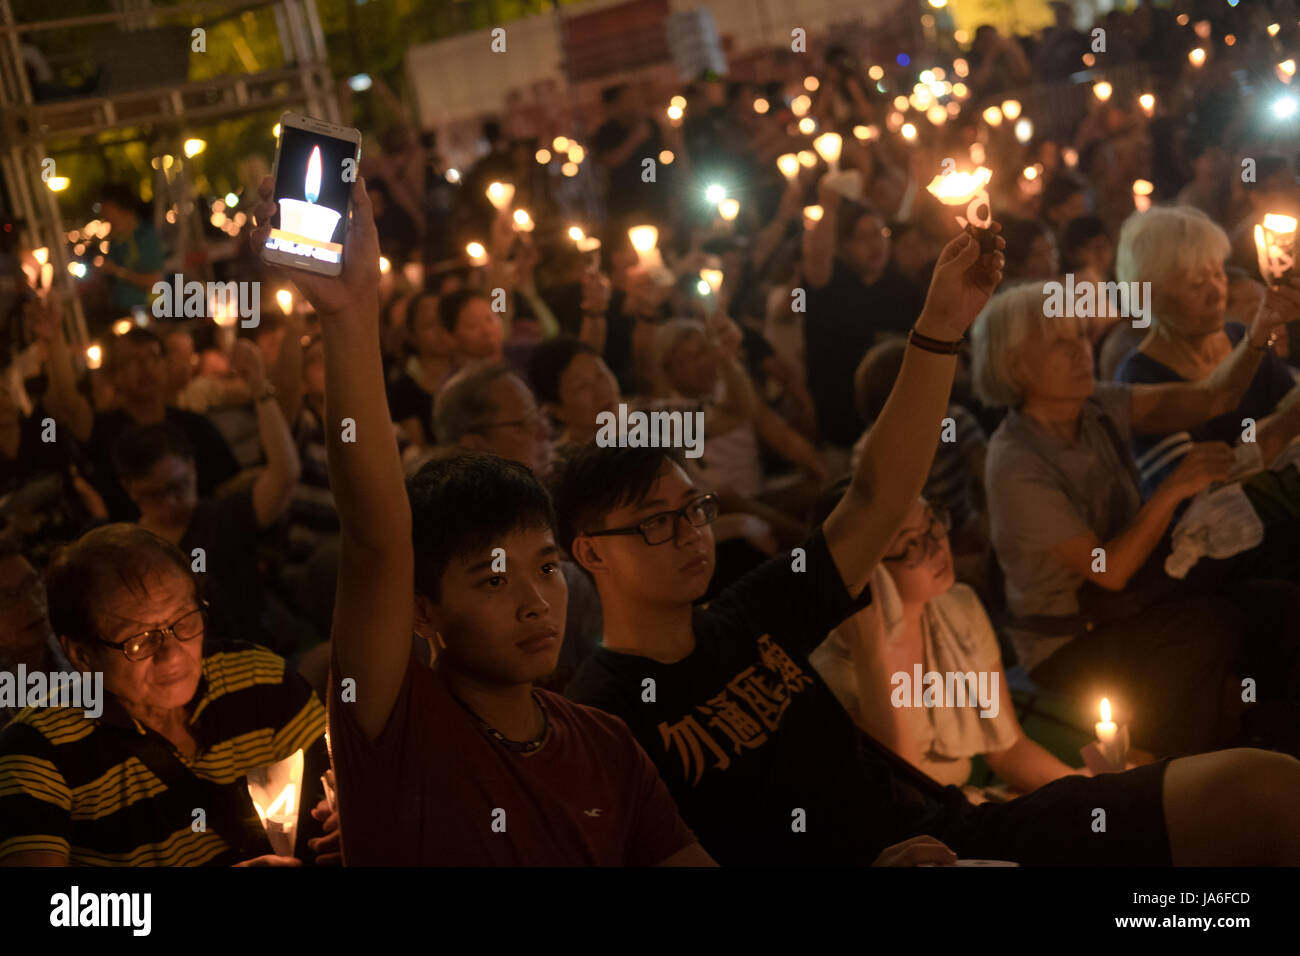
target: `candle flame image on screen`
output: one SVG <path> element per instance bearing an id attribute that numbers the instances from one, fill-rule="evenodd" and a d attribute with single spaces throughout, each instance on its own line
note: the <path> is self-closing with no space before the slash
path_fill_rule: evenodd
<path id="1" fill-rule="evenodd" d="M 322 165 L 321 154 L 319 146 L 314 146 L 307 165 L 304 193 L 306 201 L 315 204 L 319 198 L 322 176 Z"/>
<path id="2" fill-rule="evenodd" d="M 942 203 L 949 206 L 967 205 L 964 217 L 960 215 L 956 217 L 959 224 L 964 227 L 969 223 L 980 228 L 987 228 L 992 222 L 990 199 L 986 188 L 991 179 L 991 170 L 980 165 L 972 172 L 955 170 L 936 175 L 927 187 L 927 191 Z M 987 207 L 986 216 L 979 216 L 980 205 Z"/>

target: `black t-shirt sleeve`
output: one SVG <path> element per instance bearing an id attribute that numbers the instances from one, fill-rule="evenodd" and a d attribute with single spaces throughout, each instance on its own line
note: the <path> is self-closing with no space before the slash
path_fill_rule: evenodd
<path id="1" fill-rule="evenodd" d="M 703 612 L 720 637 L 752 640 L 769 633 L 790 655 L 804 658 L 823 642 L 830 630 L 852 614 L 869 604 L 872 598 L 869 586 L 856 596 L 849 594 L 830 554 L 820 525 L 800 548 L 777 556 L 739 579 L 711 602 Z"/>
<path id="2" fill-rule="evenodd" d="M 404 373 L 394 378 L 389 384 L 388 397 L 391 417 L 394 422 L 400 423 L 411 417 L 417 418 L 425 432 L 424 441 L 430 443 L 434 440 L 433 429 L 433 399 L 408 375 Z"/>
<path id="3" fill-rule="evenodd" d="M 174 414 L 173 423 L 183 429 L 195 452 L 198 491 L 201 496 L 211 496 L 216 488 L 239 472 L 239 465 L 223 436 L 210 420 L 199 414 L 174 410 L 169 410 L 169 418 Z"/>

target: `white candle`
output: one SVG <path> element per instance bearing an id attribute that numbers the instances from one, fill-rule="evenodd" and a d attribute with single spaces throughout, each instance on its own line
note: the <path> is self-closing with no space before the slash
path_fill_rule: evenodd
<path id="1" fill-rule="evenodd" d="M 1108 698 L 1102 698 L 1100 704 L 1100 713 L 1102 720 L 1094 725 L 1098 741 L 1103 745 L 1112 745 L 1116 739 L 1118 732 L 1118 725 L 1112 720 L 1111 707 Z"/>

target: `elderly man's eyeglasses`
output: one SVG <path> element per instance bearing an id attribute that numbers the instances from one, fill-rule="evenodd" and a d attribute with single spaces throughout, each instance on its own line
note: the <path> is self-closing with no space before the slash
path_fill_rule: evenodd
<path id="1" fill-rule="evenodd" d="M 685 519 L 691 526 L 702 527 L 712 523 L 719 515 L 719 503 L 716 495 L 709 493 L 692 500 L 680 509 L 658 513 L 634 525 L 619 528 L 585 532 L 589 536 L 606 536 L 640 534 L 648 545 L 656 545 L 667 543 L 675 538 L 679 519 Z"/>
<path id="2" fill-rule="evenodd" d="M 111 642 L 97 637 L 98 642 L 121 651 L 128 661 L 137 662 L 153 657 L 162 647 L 167 635 L 170 634 L 180 642 L 187 642 L 204 635 L 209 607 L 204 601 L 199 606 L 183 615 L 171 624 L 139 633 L 119 642 Z"/>
<path id="3" fill-rule="evenodd" d="M 896 553 L 884 556 L 882 560 L 888 562 L 898 562 L 905 568 L 913 568 L 919 566 L 928 556 L 933 546 L 939 544 L 951 528 L 951 517 L 946 509 L 936 507 L 929 510 L 928 515 L 929 521 L 925 529 L 921 533 L 911 534 L 903 542 L 903 547 Z"/>
<path id="4" fill-rule="evenodd" d="M 507 421 L 483 423 L 469 430 L 476 433 L 490 430 L 496 428 L 523 428 L 529 431 L 535 430 L 545 426 L 549 427 L 549 423 L 546 417 L 542 412 L 538 411 L 525 418 Z"/>

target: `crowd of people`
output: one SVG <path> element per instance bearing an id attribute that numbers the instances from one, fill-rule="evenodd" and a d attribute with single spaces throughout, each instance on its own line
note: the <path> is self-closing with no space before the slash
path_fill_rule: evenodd
<path id="1" fill-rule="evenodd" d="M 575 218 L 545 138 L 511 135 L 509 117 L 485 124 L 486 155 L 453 177 L 403 124 L 384 132 L 355 185 L 342 275 L 262 271 L 256 260 L 275 210 L 269 179 L 242 200 L 247 248 L 235 274 L 262 281 L 261 324 L 237 331 L 207 318 L 113 323 L 149 303 L 164 253 L 130 191 L 106 187 L 101 208 L 112 235 L 93 307 L 104 363 L 86 369 L 58 293 L 32 298 L 25 317 L 40 367 L 11 370 L 0 398 L 0 674 L 102 674 L 104 708 L 0 700 L 0 865 L 923 865 L 973 858 L 1032 864 L 1300 865 L 1300 390 L 1290 335 L 1300 327 L 1300 278 L 1265 273 L 1253 240 L 1264 214 L 1299 217 L 1296 140 L 1261 119 L 1278 62 L 1300 45 L 1297 21 L 1246 3 L 1202 19 L 1146 4 L 1105 17 L 1106 54 L 1067 21 L 1026 39 L 981 27 L 970 46 L 880 70 L 845 46 L 771 54 L 736 79 L 702 74 L 667 115 L 659 92 L 624 82 L 604 90 L 587 152 L 602 212 Z M 1100 697 L 1112 701 L 1134 747 L 1104 773 L 1026 733 L 1012 694 L 1026 687 L 1093 715 Z M 245 778 L 304 751 L 298 853 L 273 851 Z M 926 185 L 954 165 L 991 168 L 988 228 L 962 227 Z M 1076 116 L 1033 116 L 1038 132 L 1011 129 L 1022 102 L 1049 102 L 1092 65 L 1130 70 Z M 898 674 L 979 674 L 980 700 L 900 702 Z M 698 444 L 610 439 L 609 425 L 637 412 L 702 423 Z M 1052 309 L 1052 282 L 1093 287 L 1096 309 Z M 1106 290 L 1108 282 L 1149 290 L 1136 313 Z M 288 282 L 292 308 L 272 308 L 271 289 Z M 506 203 L 488 201 L 492 183 L 514 187 Z M 1002 787 L 975 786 L 982 760 Z M 628 233 L 655 226 L 653 249 Z"/>

